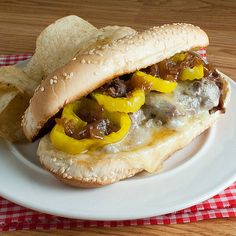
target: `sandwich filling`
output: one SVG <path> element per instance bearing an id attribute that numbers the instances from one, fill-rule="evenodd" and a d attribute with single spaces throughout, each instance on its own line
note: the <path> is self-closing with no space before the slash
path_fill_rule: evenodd
<path id="1" fill-rule="evenodd" d="M 60 150 L 72 154 L 97 150 L 110 153 L 132 150 L 141 146 L 148 142 L 155 132 L 160 132 L 164 127 L 170 130 L 176 130 L 180 129 L 191 119 L 213 113 L 218 110 L 224 111 L 222 93 L 223 83 L 220 74 L 194 51 L 179 53 L 170 58 L 130 74 L 126 74 L 115 78 L 80 100 L 66 106 L 63 110 L 61 118 L 56 120 L 56 124 L 50 134 L 50 138 L 53 145 Z"/>

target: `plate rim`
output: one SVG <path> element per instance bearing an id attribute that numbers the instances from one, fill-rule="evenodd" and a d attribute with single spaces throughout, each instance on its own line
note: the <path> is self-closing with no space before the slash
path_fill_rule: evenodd
<path id="1" fill-rule="evenodd" d="M 216 195 L 228 187 L 236 181 L 236 173 L 234 176 L 227 181 L 223 183 L 210 192 L 206 193 L 202 196 L 201 197 L 197 197 L 193 200 L 192 201 L 187 203 L 183 203 L 174 207 L 170 207 L 164 210 L 159 213 L 154 215 L 149 213 L 144 214 L 140 214 L 136 216 L 129 215 L 129 217 L 105 217 L 97 215 L 95 217 L 88 213 L 83 213 L 77 214 L 55 212 L 54 211 L 41 208 L 37 207 L 32 204 L 27 203 L 16 199 L 11 197 L 6 196 L 0 192 L 1 197 L 2 197 L 18 205 L 29 209 L 30 210 L 34 210 L 39 212 L 40 213 L 47 214 L 59 217 L 63 217 L 71 219 L 83 220 L 98 221 L 118 221 L 131 220 L 142 219 L 159 216 L 171 213 L 185 209 L 198 204 Z"/>

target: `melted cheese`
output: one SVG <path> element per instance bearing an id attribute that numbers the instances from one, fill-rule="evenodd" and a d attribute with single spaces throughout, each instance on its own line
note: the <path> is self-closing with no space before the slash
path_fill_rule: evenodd
<path id="1" fill-rule="evenodd" d="M 197 81 L 198 88 L 195 88 L 193 83 L 187 82 L 180 82 L 174 92 L 169 94 L 164 94 L 153 92 L 148 93 L 146 97 L 146 102 L 142 109 L 131 115 L 132 125 L 128 134 L 120 142 L 107 145 L 100 151 L 107 153 L 115 153 L 131 151 L 148 145 L 153 141 L 151 140 L 161 139 L 168 133 L 181 130 L 187 126 L 189 122 L 202 116 L 208 115 L 210 109 L 218 104 L 219 100 L 219 88 L 211 81 L 202 80 L 201 82 Z M 207 107 L 203 99 L 208 101 Z M 152 118 L 154 114 L 156 117 Z"/>

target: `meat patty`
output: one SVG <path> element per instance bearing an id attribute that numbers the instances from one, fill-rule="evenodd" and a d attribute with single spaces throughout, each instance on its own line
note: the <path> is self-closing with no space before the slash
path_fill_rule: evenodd
<path id="1" fill-rule="evenodd" d="M 191 82 L 185 82 L 182 87 L 181 87 L 176 91 L 175 96 L 176 99 L 186 111 L 194 114 L 198 112 L 200 111 L 198 110 L 209 110 L 218 105 L 219 103 L 220 94 L 220 90 L 214 81 L 208 79 L 204 79 Z"/>
<path id="2" fill-rule="evenodd" d="M 108 95 L 114 98 L 121 97 L 125 97 L 127 95 L 128 91 L 127 85 L 126 84 L 124 80 L 122 80 L 118 77 L 114 79 L 105 84 L 101 87 L 101 90 L 106 92 L 107 94 Z"/>
<path id="3" fill-rule="evenodd" d="M 145 104 L 142 109 L 146 118 L 149 119 L 154 119 L 160 121 L 164 124 L 171 122 L 175 119 L 178 119 L 187 115 L 193 115 L 198 113 L 202 111 L 210 111 L 214 107 L 215 107 L 219 104 L 220 92 L 219 88 L 214 81 L 207 79 L 202 79 L 202 80 L 190 82 L 180 82 L 175 90 L 172 94 L 163 94 L 155 92 L 151 92 L 147 94 Z"/>
<path id="4" fill-rule="evenodd" d="M 166 123 L 170 122 L 171 119 L 184 115 L 180 109 L 176 106 L 173 100 L 169 97 L 165 95 L 153 92 L 151 92 L 146 96 L 146 100 L 145 104 L 142 109 L 147 119 L 153 119 L 157 121 L 157 122 L 160 121 L 165 124 Z"/>

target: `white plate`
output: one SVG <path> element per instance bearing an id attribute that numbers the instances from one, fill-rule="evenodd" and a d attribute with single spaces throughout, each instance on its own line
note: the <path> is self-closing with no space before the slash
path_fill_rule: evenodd
<path id="1" fill-rule="evenodd" d="M 232 94 L 231 99 L 226 115 L 219 120 L 216 125 L 200 136 L 184 149 L 178 152 L 165 162 L 163 171 L 159 174 L 150 176 L 145 176 L 141 175 L 106 187 L 94 189 L 79 189 L 73 188 L 63 185 L 47 172 L 42 169 L 39 164 L 36 155 L 37 142 L 30 145 L 12 145 L 3 141 L 0 142 L 0 193 L 3 197 L 26 207 L 50 214 L 73 218 L 97 220 L 118 220 L 142 218 L 164 214 L 179 210 L 196 204 L 211 197 L 224 189 L 236 180 L 236 163 L 235 159 L 236 149 L 236 114 L 234 101 L 236 101 L 236 84 L 231 81 Z"/>

